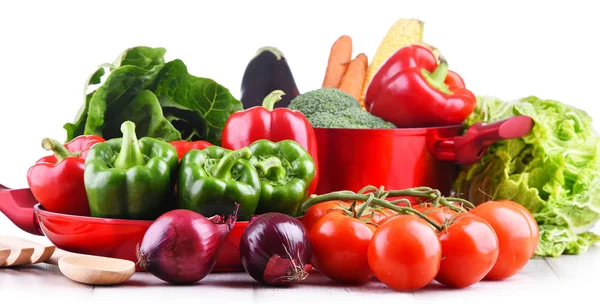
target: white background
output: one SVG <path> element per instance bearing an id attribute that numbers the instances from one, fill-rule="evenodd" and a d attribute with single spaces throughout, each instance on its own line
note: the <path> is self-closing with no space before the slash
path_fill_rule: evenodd
<path id="1" fill-rule="evenodd" d="M 227 87 L 238 98 L 241 79 L 246 65 L 259 47 L 270 45 L 278 47 L 286 56 L 301 92 L 318 88 L 322 81 L 329 51 L 334 40 L 345 33 L 354 40 L 354 56 L 363 51 L 371 59 L 389 27 L 400 18 L 418 18 L 425 22 L 424 40 L 439 48 L 450 63 L 450 67 L 462 75 L 470 89 L 479 95 L 492 95 L 509 100 L 532 95 L 559 100 L 586 110 L 594 117 L 596 129 L 600 115 L 597 107 L 600 64 L 598 53 L 600 23 L 594 1 L 373 1 L 144 1 L 2 1 L 0 7 L 0 183 L 13 187 L 26 187 L 26 171 L 33 162 L 46 153 L 40 146 L 40 139 L 49 136 L 63 141 L 66 135 L 62 124 L 72 121 L 83 100 L 83 84 L 100 63 L 111 62 L 126 48 L 139 45 L 167 48 L 166 59 L 181 58 L 192 74 L 212 78 Z M 0 227 L 8 225 L 0 217 Z"/>
<path id="2" fill-rule="evenodd" d="M 479 95 L 492 95 L 509 100 L 532 95 L 559 100 L 583 109 L 594 117 L 596 129 L 600 127 L 599 97 L 600 61 L 598 57 L 600 24 L 596 1 L 585 0 L 551 1 L 377 1 L 373 0 L 353 1 L 225 1 L 221 0 L 205 1 L 13 1 L 1 0 L 0 9 L 0 183 L 12 187 L 26 187 L 26 171 L 33 162 L 46 153 L 39 144 L 42 137 L 65 138 L 64 123 L 72 121 L 83 100 L 83 84 L 100 63 L 111 62 L 126 48 L 139 45 L 167 48 L 167 60 L 181 58 L 192 74 L 212 78 L 227 87 L 238 97 L 241 79 L 246 65 L 258 48 L 268 45 L 276 46 L 285 53 L 301 92 L 318 88 L 322 81 L 331 44 L 342 34 L 350 35 L 354 41 L 354 56 L 363 51 L 371 59 L 388 28 L 400 18 L 418 18 L 425 22 L 425 41 L 439 48 L 450 63 L 450 67 L 462 75 L 470 89 Z M 535 277 L 531 272 L 523 276 L 523 290 L 533 290 L 528 296 L 533 300 L 551 289 L 529 289 Z M 0 214 L 0 234 L 26 235 Z M 479 302 L 495 299 L 484 291 Z M 585 268 L 588 264 L 582 263 L 569 264 Z M 63 279 L 48 284 L 67 284 Z M 505 290 L 490 286 L 489 292 Z"/>

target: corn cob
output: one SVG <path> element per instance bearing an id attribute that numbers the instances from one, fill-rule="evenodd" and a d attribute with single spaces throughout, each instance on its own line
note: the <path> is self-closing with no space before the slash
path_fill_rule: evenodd
<path id="1" fill-rule="evenodd" d="M 390 28 L 378 48 L 368 68 L 359 102 L 364 109 L 364 99 L 368 85 L 371 80 L 385 60 L 400 48 L 415 44 L 422 44 L 424 22 L 416 19 L 400 19 Z"/>

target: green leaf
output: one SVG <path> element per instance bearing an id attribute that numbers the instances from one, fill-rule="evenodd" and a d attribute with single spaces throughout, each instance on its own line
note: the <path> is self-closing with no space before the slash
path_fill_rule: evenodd
<path id="1" fill-rule="evenodd" d="M 550 225 L 542 225 L 540 231 L 540 243 L 535 253 L 538 256 L 544 256 L 557 257 L 563 254 L 568 254 L 575 255 L 587 252 L 589 248 L 600 241 L 600 236 L 590 232 L 585 232 L 580 234 L 576 234 L 567 228 Z"/>
<path id="2" fill-rule="evenodd" d="M 136 134 L 138 138 L 147 137 L 160 138 L 166 141 L 173 141 L 181 139 L 181 135 L 174 126 L 170 123 L 168 119 L 164 117 L 162 109 L 156 96 L 150 90 L 144 90 L 132 101 L 128 104 L 118 116 L 109 121 L 110 125 L 119 125 L 128 120 L 133 122 L 136 126 Z"/>
<path id="3" fill-rule="evenodd" d="M 66 123 L 63 127 L 67 132 L 67 141 L 69 141 L 76 137 L 76 136 L 84 134 L 86 121 L 87 121 L 87 113 L 89 108 L 89 104 L 94 92 L 87 93 L 89 85 L 101 84 L 101 79 L 105 74 L 105 67 L 101 66 L 90 76 L 84 88 L 85 101 L 78 111 L 74 120 L 74 123 Z"/>
<path id="4" fill-rule="evenodd" d="M 182 139 L 189 141 L 200 140 L 204 138 L 206 126 L 206 122 L 204 118 L 200 113 L 175 102 L 169 96 L 164 96 L 160 98 L 160 103 L 166 118 L 181 134 Z"/>
<path id="5" fill-rule="evenodd" d="M 93 134 L 102 136 L 106 139 L 116 138 L 120 137 L 120 123 L 115 124 L 110 120 L 119 115 L 125 108 L 141 91 L 153 88 L 157 76 L 163 66 L 161 57 L 150 60 L 145 55 L 148 53 L 145 48 L 133 48 L 123 56 L 123 60 L 119 66 L 113 69 L 103 85 L 95 91 L 89 103 L 87 120 L 84 131 L 85 134 Z M 154 52 L 156 56 L 165 53 L 159 52 Z M 131 64 L 139 64 L 143 66 L 133 65 Z M 139 60 L 129 59 L 132 57 Z"/>
<path id="6" fill-rule="evenodd" d="M 99 135 L 107 139 L 118 137 L 114 130 L 120 127 L 105 123 L 105 118 L 109 120 L 119 114 L 127 105 L 132 100 L 143 90 L 152 89 L 159 71 L 164 65 L 164 55 L 166 50 L 162 48 L 151 48 L 142 46 L 128 49 L 119 56 L 114 64 L 103 64 L 92 74 L 85 86 L 86 95 L 85 102 L 79 110 L 73 123 L 68 123 L 63 126 L 67 133 L 67 140 L 71 140 L 80 135 Z M 89 85 L 101 83 L 101 77 L 105 75 L 108 69 L 109 74 L 100 87 L 91 93 L 86 92 Z"/>
<path id="7" fill-rule="evenodd" d="M 85 128 L 85 134 L 95 134 L 103 136 L 106 139 L 120 137 L 120 124 L 114 124 L 111 119 L 118 116 L 125 108 L 141 91 L 151 89 L 154 85 L 157 76 L 162 66 L 155 66 L 151 70 L 147 70 L 134 66 L 124 66 L 113 70 L 103 86 L 96 90 L 90 101 L 88 112 L 88 117 Z"/>
<path id="8" fill-rule="evenodd" d="M 67 132 L 67 137 L 66 141 L 70 141 L 76 137 L 80 135 L 84 134 L 85 128 L 85 124 L 87 120 L 87 114 L 89 106 L 89 103 L 94 93 L 95 92 L 86 95 L 86 99 L 84 103 L 77 113 L 74 123 L 67 123 L 62 126 Z"/>
<path id="9" fill-rule="evenodd" d="M 198 126 L 186 124 L 177 126 L 184 128 L 181 132 L 185 138 L 199 133 L 198 137 L 191 138 L 206 140 L 216 145 L 220 145 L 222 131 L 230 115 L 235 112 L 243 109 L 242 103 L 231 95 L 230 91 L 211 79 L 194 76 L 189 74 L 186 65 L 179 59 L 167 63 L 161 71 L 154 91 L 160 100 L 164 100 L 163 106 L 170 117 L 179 116 L 174 114 L 186 113 L 187 117 L 182 121 L 190 121 L 203 122 Z"/>
<path id="10" fill-rule="evenodd" d="M 149 70 L 156 66 L 165 65 L 164 56 L 166 52 L 166 48 L 160 48 L 162 47 L 154 48 L 143 46 L 131 48 L 124 52 L 121 58 L 120 66 L 124 66 L 131 65 L 139 67 L 145 69 Z"/>
<path id="11" fill-rule="evenodd" d="M 101 80 L 101 77 L 105 75 L 105 69 L 101 67 L 90 77 L 88 84 L 100 84 Z"/>

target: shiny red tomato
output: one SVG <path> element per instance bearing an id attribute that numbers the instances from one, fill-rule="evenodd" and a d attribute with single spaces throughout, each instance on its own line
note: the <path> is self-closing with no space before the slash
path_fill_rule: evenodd
<path id="1" fill-rule="evenodd" d="M 314 267 L 326 276 L 340 283 L 359 284 L 363 283 L 369 280 L 373 275 L 367 259 L 367 250 L 375 229 L 374 225 L 367 224 L 363 221 L 340 213 L 331 213 L 324 216 L 315 224 L 310 232 L 310 236 L 313 254 L 312 261 Z"/>
<path id="2" fill-rule="evenodd" d="M 532 216 L 528 211 L 524 212 L 522 206 L 516 202 L 508 201 L 490 201 L 480 204 L 468 212 L 479 216 L 489 223 L 494 230 L 498 238 L 499 244 L 499 254 L 496 262 L 494 266 L 486 276 L 485 280 L 502 280 L 511 277 L 522 269 L 533 255 L 539 242 L 539 229 L 535 221 L 531 220 Z"/>
<path id="3" fill-rule="evenodd" d="M 529 225 L 531 229 L 533 240 L 534 238 L 534 243 L 532 247 L 532 251 L 531 255 L 533 256 L 535 253 L 539 244 L 539 227 L 534 217 L 523 205 L 507 200 L 502 200 L 502 201 L 513 205 L 522 212 L 525 217 L 527 218 Z"/>
<path id="4" fill-rule="evenodd" d="M 401 291 L 410 291 L 420 289 L 433 281 L 439 270 L 442 253 L 441 244 L 435 232 L 427 222 L 414 215 L 401 215 L 390 218 L 386 221 L 375 231 L 368 249 L 368 262 L 376 277 L 387 286 L 393 289 Z"/>
<path id="5" fill-rule="evenodd" d="M 441 262 L 439 272 L 435 279 L 440 283 L 453 288 L 464 288 L 472 285 L 478 282 L 484 278 L 492 268 L 496 262 L 499 251 L 499 245 L 497 237 L 491 225 L 481 218 L 473 214 L 467 213 L 460 213 L 451 223 L 448 227 L 439 233 L 443 258 Z"/>
<path id="6" fill-rule="evenodd" d="M 307 209 L 305 213 L 300 219 L 301 222 L 307 230 L 309 232 L 310 232 L 315 223 L 319 220 L 326 214 L 331 212 L 335 212 L 342 213 L 342 212 L 339 208 L 342 206 L 350 206 L 350 203 L 341 202 L 336 200 L 334 201 L 328 201 L 320 203 L 313 205 Z"/>

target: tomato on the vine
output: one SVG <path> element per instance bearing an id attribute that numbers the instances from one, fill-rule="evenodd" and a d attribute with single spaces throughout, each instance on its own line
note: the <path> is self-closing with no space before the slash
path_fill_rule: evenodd
<path id="1" fill-rule="evenodd" d="M 508 200 L 501 200 L 501 201 L 514 206 L 516 208 L 520 210 L 528 221 L 529 225 L 531 229 L 532 235 L 534 242 L 532 245 L 532 251 L 531 255 L 532 257 L 535 253 L 539 244 L 539 228 L 536 221 L 534 217 L 529 211 L 529 210 L 522 205 Z"/>
<path id="2" fill-rule="evenodd" d="M 464 288 L 472 285 L 483 279 L 493 267 L 498 257 L 499 249 L 499 245 L 497 237 L 491 225 L 480 217 L 469 213 L 459 213 L 448 226 L 439 233 L 439 238 L 441 243 L 443 258 L 441 262 L 439 271 L 435 279 L 440 283 L 453 288 Z"/>
<path id="3" fill-rule="evenodd" d="M 369 280 L 373 275 L 368 263 L 367 254 L 367 250 L 376 227 L 361 220 L 342 213 L 329 213 L 324 216 L 314 224 L 310 232 L 310 236 L 313 254 L 312 259 L 313 266 L 324 275 L 340 283 L 361 284 Z"/>
<path id="4" fill-rule="evenodd" d="M 373 236 L 368 249 L 368 262 L 376 277 L 387 286 L 393 289 L 401 291 L 408 291 L 420 289 L 433 281 L 439 270 L 442 253 L 441 244 L 435 232 L 425 220 L 414 215 L 402 215 L 392 217 L 379 226 Z"/>
<path id="5" fill-rule="evenodd" d="M 534 254 L 539 242 L 539 229 L 531 214 L 524 207 L 517 203 L 512 201 L 489 201 L 481 204 L 470 210 L 469 212 L 479 216 L 488 222 L 494 230 L 498 238 L 499 246 L 499 252 L 497 260 L 494 266 L 485 277 L 486 280 L 502 280 L 512 276 L 522 269 Z"/>
<path id="6" fill-rule="evenodd" d="M 328 201 L 316 204 L 308 208 L 304 214 L 300 219 L 301 222 L 307 230 L 309 232 L 310 232 L 315 223 L 319 220 L 325 215 L 332 212 L 342 213 L 339 207 L 348 207 L 352 204 L 335 200 L 336 201 Z"/>

